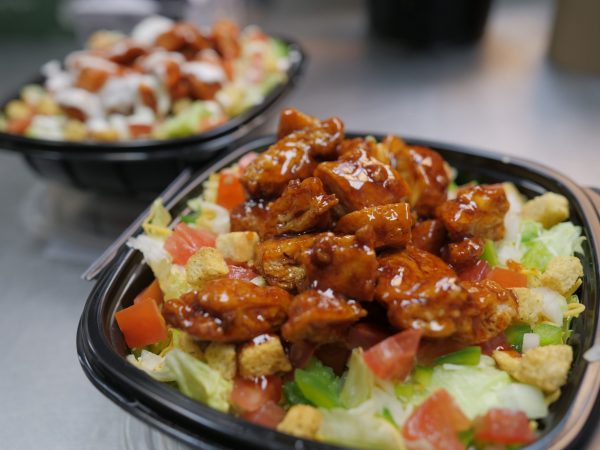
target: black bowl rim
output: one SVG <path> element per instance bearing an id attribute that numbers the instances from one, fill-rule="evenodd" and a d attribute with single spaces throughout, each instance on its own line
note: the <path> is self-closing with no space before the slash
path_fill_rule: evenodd
<path id="1" fill-rule="evenodd" d="M 332 450 L 340 447 L 313 441 L 300 439 L 257 426 L 230 415 L 216 411 L 184 396 L 174 389 L 155 381 L 132 366 L 112 348 L 108 338 L 108 326 L 102 321 L 103 311 L 112 297 L 126 290 L 132 270 L 125 269 L 125 264 L 133 264 L 137 271 L 142 270 L 141 257 L 136 251 L 123 247 L 112 265 L 100 277 L 89 296 L 82 314 L 77 333 L 77 351 L 82 368 L 92 383 L 109 398 L 125 410 L 165 433 L 196 448 L 239 448 L 302 448 L 318 450 Z M 555 183 L 576 202 L 570 206 L 577 208 L 590 246 L 590 273 L 596 281 L 600 278 L 600 218 L 587 195 L 574 182 L 555 171 L 537 163 L 484 151 L 419 139 L 405 138 L 410 144 L 428 146 L 438 150 L 453 153 L 458 157 L 472 157 L 504 164 L 507 170 L 524 171 L 547 181 Z M 551 430 L 530 446 L 528 450 L 575 448 L 587 437 L 585 432 L 592 426 L 592 410 L 597 411 L 600 388 L 600 364 L 588 364 L 581 360 L 584 370 L 572 401 L 563 417 Z M 250 141 L 199 174 L 166 205 L 170 210 L 199 186 L 208 175 L 232 163 L 249 151 L 262 149 L 274 141 L 274 137 L 268 136 Z M 589 286 L 596 292 L 589 301 L 594 302 L 593 315 L 593 331 L 589 337 L 590 345 L 600 342 L 598 327 L 597 283 Z M 378 133 L 348 133 L 348 137 L 370 135 L 381 138 Z"/>
<path id="2" fill-rule="evenodd" d="M 277 85 L 264 97 L 263 101 L 229 120 L 220 126 L 192 136 L 168 139 L 132 140 L 110 143 L 91 141 L 67 141 L 32 138 L 0 131 L 0 149 L 16 151 L 28 155 L 36 155 L 53 156 L 57 158 L 90 159 L 99 158 L 117 160 L 129 160 L 148 159 L 148 155 L 155 157 L 176 157 L 187 156 L 193 159 L 193 152 L 221 148 L 243 137 L 259 125 L 265 112 L 286 94 L 295 84 L 302 73 L 308 60 L 306 52 L 298 42 L 290 38 L 278 35 L 268 35 L 284 42 L 290 50 L 290 65 L 286 73 L 288 79 Z M 1 111 L 12 100 L 19 98 L 19 91 L 27 82 L 0 103 Z M 43 77 L 37 76 L 30 81 L 37 83 L 43 81 Z"/>

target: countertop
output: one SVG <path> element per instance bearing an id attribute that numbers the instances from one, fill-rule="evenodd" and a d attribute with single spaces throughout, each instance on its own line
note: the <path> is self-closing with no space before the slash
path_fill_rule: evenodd
<path id="1" fill-rule="evenodd" d="M 438 49 L 426 54 L 403 50 L 398 45 L 369 38 L 361 2 L 269 2 L 266 11 L 250 13 L 250 20 L 259 22 L 268 30 L 299 38 L 310 55 L 310 62 L 299 88 L 285 103 L 322 117 L 336 114 L 344 119 L 348 129 L 397 133 L 468 145 L 533 159 L 560 170 L 584 185 L 600 185 L 600 79 L 557 71 L 545 58 L 552 17 L 552 1 L 496 1 L 484 39 L 477 47 L 462 49 Z M 14 450 L 38 448 L 83 450 L 132 448 L 125 437 L 145 433 L 127 415 L 96 391 L 80 369 L 75 350 L 75 333 L 81 311 L 92 285 L 78 279 L 87 264 L 144 205 L 139 202 L 99 198 L 37 181 L 18 156 L 0 151 L 0 311 L 0 332 L 4 343 L 0 379 L 0 447 Z M 5 94 L 46 60 L 62 54 L 74 44 L 51 40 L 44 42 L 0 43 L 2 61 L 0 94 Z M 318 3 L 324 8 L 311 16 L 309 7 Z M 91 212 L 99 204 L 97 215 Z"/>

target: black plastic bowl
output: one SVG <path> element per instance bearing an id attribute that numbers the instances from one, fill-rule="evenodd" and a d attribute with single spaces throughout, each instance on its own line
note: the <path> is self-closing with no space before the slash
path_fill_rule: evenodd
<path id="1" fill-rule="evenodd" d="M 140 196 L 156 195 L 186 166 L 198 166 L 212 158 L 219 152 L 227 152 L 237 142 L 266 121 L 276 102 L 282 99 L 296 84 L 306 62 L 306 55 L 298 43 L 288 39 L 279 38 L 289 46 L 291 63 L 287 73 L 287 82 L 278 85 L 266 95 L 263 102 L 254 106 L 220 126 L 199 134 L 183 138 L 160 140 L 134 140 L 110 143 L 89 141 L 73 142 L 38 139 L 8 133 L 0 132 L 0 149 L 9 150 L 22 154 L 29 166 L 40 176 L 81 189 L 99 192 Z M 20 96 L 17 90 L 0 105 L 2 111 L 9 101 Z M 32 82 L 41 83 L 44 78 L 38 78 Z"/>
<path id="2" fill-rule="evenodd" d="M 143 262 L 139 252 L 123 247 L 112 264 L 100 276 L 88 299 L 80 321 L 77 337 L 78 356 L 84 371 L 93 384 L 120 407 L 154 427 L 196 448 L 211 449 L 332 449 L 337 447 L 308 440 L 302 440 L 255 425 L 230 415 L 219 412 L 186 397 L 167 385 L 154 380 L 124 360 L 128 351 L 114 319 L 116 311 L 131 304 L 134 298 L 152 279 L 151 271 Z M 527 449 L 581 448 L 585 439 L 596 424 L 600 386 L 600 363 L 588 364 L 582 354 L 595 343 L 600 343 L 597 327 L 598 315 L 600 267 L 600 218 L 588 194 L 569 179 L 539 164 L 470 149 L 408 138 L 409 143 L 429 146 L 440 152 L 447 161 L 459 171 L 461 178 L 490 182 L 512 181 L 526 195 L 537 195 L 549 190 L 565 195 L 570 203 L 572 221 L 583 228 L 585 235 L 583 262 L 584 275 L 580 298 L 587 310 L 574 322 L 574 333 L 570 341 L 574 350 L 574 364 L 560 398 L 551 408 L 549 416 L 540 423 L 541 438 Z M 254 140 L 240 148 L 194 178 L 190 183 L 165 204 L 175 216 L 183 210 L 186 200 L 201 194 L 201 183 L 212 173 L 234 162 L 249 151 L 261 151 L 274 141 L 273 136 Z"/>

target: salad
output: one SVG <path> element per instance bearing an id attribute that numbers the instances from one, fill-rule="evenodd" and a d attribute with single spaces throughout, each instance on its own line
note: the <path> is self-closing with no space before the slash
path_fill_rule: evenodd
<path id="1" fill-rule="evenodd" d="M 191 136 L 218 126 L 263 100 L 265 95 L 277 85 L 286 81 L 290 60 L 287 44 L 267 35 L 254 25 L 241 30 L 233 23 L 224 19 L 215 22 L 211 30 L 204 30 L 188 22 L 175 22 L 165 17 L 152 16 L 139 23 L 128 36 L 115 31 L 98 31 L 89 38 L 86 49 L 69 53 L 62 65 L 57 61 L 48 62 L 41 68 L 46 82 L 42 85 L 27 85 L 21 91 L 20 98 L 9 102 L 0 116 L 0 131 L 42 139 L 76 141 L 120 141 L 140 139 L 165 139 Z"/>
<path id="2" fill-rule="evenodd" d="M 155 201 L 139 235 L 130 239 L 127 245 L 142 252 L 156 279 L 128 306 L 115 313 L 116 321 L 131 352 L 126 359 L 150 376 L 211 407 L 293 436 L 358 448 L 397 449 L 514 449 L 536 441 L 538 421 L 548 416 L 550 405 L 559 398 L 572 364 L 571 321 L 585 311 L 576 294 L 583 278 L 581 228 L 570 222 L 567 198 L 551 192 L 526 200 L 512 183 L 484 184 L 461 179 L 434 149 L 408 144 L 392 134 L 379 142 L 372 137 L 346 139 L 341 119 L 320 120 L 290 108 L 281 113 L 277 141 L 261 154 L 248 153 L 233 165 L 209 176 L 200 196 L 189 201 L 183 214 L 174 220 L 159 199 Z"/>

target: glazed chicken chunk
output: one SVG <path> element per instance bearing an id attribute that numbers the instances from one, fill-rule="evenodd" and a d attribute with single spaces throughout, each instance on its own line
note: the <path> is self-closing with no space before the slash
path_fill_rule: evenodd
<path id="1" fill-rule="evenodd" d="M 294 297 L 290 305 L 287 322 L 282 326 L 282 335 L 288 342 L 299 342 L 303 341 L 320 344 L 342 341 L 350 325 L 366 315 L 366 311 L 362 309 L 358 303 L 352 300 L 348 300 L 330 290 L 322 291 L 314 289 L 310 289 Z"/>
<path id="2" fill-rule="evenodd" d="M 448 176 L 443 158 L 435 151 L 426 147 L 404 145 L 397 149 L 394 155 L 397 170 L 404 178 L 410 186 L 410 203 L 419 215 L 430 217 L 434 215 L 436 208 L 446 200 L 446 191 L 450 180 Z"/>
<path id="3" fill-rule="evenodd" d="M 294 108 L 289 108 L 281 111 L 277 132 L 277 139 L 281 139 L 294 132 L 312 126 L 317 126 L 321 123 L 319 119 L 301 112 Z"/>
<path id="4" fill-rule="evenodd" d="M 266 280 L 269 284 L 277 286 L 290 291 L 295 291 L 305 284 L 306 278 L 306 272 L 299 260 L 302 253 L 311 247 L 315 240 L 315 235 L 304 235 L 295 237 L 271 239 L 259 243 L 256 250 L 256 259 L 255 263 L 259 272 Z"/>
<path id="5" fill-rule="evenodd" d="M 207 283 L 201 291 L 184 294 L 180 299 L 167 302 L 163 308 L 163 314 L 169 324 L 177 328 L 182 329 L 198 339 L 226 342 L 240 342 L 249 340 L 261 334 L 275 332 L 285 322 L 291 297 L 287 291 L 277 287 L 260 287 L 248 281 L 235 279 L 221 278 Z"/>
<path id="6" fill-rule="evenodd" d="M 356 237 L 351 235 L 337 236 L 332 233 L 323 233 L 317 236 L 312 246 L 301 255 L 300 260 L 306 272 L 307 279 L 310 287 L 322 290 L 331 289 L 352 299 L 366 301 L 372 300 L 375 287 L 377 272 L 377 262 L 374 250 Z"/>
<path id="7" fill-rule="evenodd" d="M 381 205 L 366 208 L 352 212 L 344 216 L 338 221 L 335 231 L 340 233 L 361 235 L 367 241 L 372 241 L 372 245 L 376 248 L 387 247 L 403 247 L 411 240 L 411 227 L 412 221 L 409 203 L 397 203 L 395 204 Z"/>
<path id="8" fill-rule="evenodd" d="M 468 238 L 458 242 L 449 244 L 443 251 L 444 258 L 455 270 L 462 271 L 474 265 L 480 260 L 484 250 L 484 240 L 480 238 Z"/>
<path id="9" fill-rule="evenodd" d="M 388 309 L 388 317 L 391 324 L 400 329 L 421 329 L 426 337 L 449 337 L 457 331 L 467 300 L 467 291 L 457 283 L 455 272 L 441 259 L 425 251 L 409 246 L 404 251 L 383 256 L 379 260 L 379 269 L 380 273 L 374 298 L 386 305 Z"/>
<path id="10" fill-rule="evenodd" d="M 503 239 L 505 231 L 504 217 L 509 208 L 509 204 L 503 186 L 499 184 L 494 185 L 481 185 L 459 189 L 455 199 L 444 202 L 437 210 L 437 215 L 444 224 L 452 240 L 457 241 L 467 238 L 474 237 L 495 240 Z"/>
<path id="11" fill-rule="evenodd" d="M 273 198 L 281 194 L 291 180 L 311 177 L 320 160 L 325 159 L 333 159 L 336 155 L 337 147 L 343 138 L 344 132 L 343 124 L 338 118 L 330 118 L 317 125 L 293 132 L 277 142 L 251 162 L 245 170 L 241 180 L 249 194 L 254 197 Z"/>
<path id="12" fill-rule="evenodd" d="M 311 177 L 302 181 L 296 180 L 291 181 L 280 197 L 268 206 L 268 218 L 266 228 L 266 235 L 279 235 L 287 233 L 299 233 L 311 230 L 320 230 L 328 228 L 332 222 L 330 210 L 338 204 L 338 199 L 333 195 L 329 195 L 325 192 L 321 180 L 315 177 Z"/>
<path id="13" fill-rule="evenodd" d="M 412 244 L 417 248 L 439 256 L 442 247 L 446 241 L 447 237 L 446 229 L 441 221 L 436 219 L 430 219 L 418 222 L 412 227 Z"/>
<path id="14" fill-rule="evenodd" d="M 477 282 L 469 281 L 463 281 L 459 283 L 468 293 L 468 300 L 464 311 L 459 329 L 454 338 L 459 341 L 469 344 L 480 344 L 496 336 L 507 328 L 517 316 L 517 303 L 513 293 L 491 280 L 482 280 Z"/>
<path id="15" fill-rule="evenodd" d="M 253 231 L 258 232 L 259 236 L 264 237 L 266 233 L 266 226 L 269 214 L 267 208 L 267 203 L 259 199 L 250 199 L 232 210 L 230 214 L 230 223 L 231 231 Z"/>
<path id="16" fill-rule="evenodd" d="M 314 174 L 322 180 L 327 190 L 335 194 L 344 208 L 349 212 L 372 206 L 404 202 L 409 193 L 409 188 L 401 176 L 391 167 L 370 156 L 361 149 L 356 149 L 341 156 L 338 160 L 319 164 Z"/>

